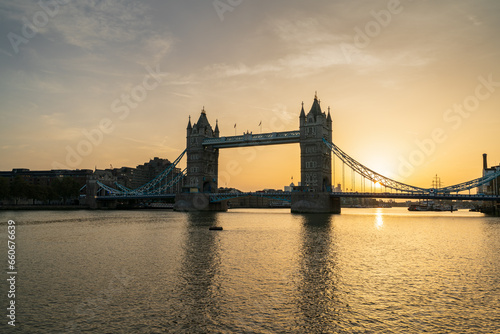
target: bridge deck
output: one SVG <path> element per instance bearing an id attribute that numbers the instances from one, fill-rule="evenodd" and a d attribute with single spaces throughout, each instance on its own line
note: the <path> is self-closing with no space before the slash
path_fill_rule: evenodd
<path id="1" fill-rule="evenodd" d="M 475 194 L 470 195 L 466 194 L 433 194 L 411 193 L 396 193 L 350 192 L 333 192 L 329 195 L 336 197 L 367 198 L 409 199 L 445 200 L 462 200 L 485 201 L 500 201 L 500 196 Z M 210 193 L 211 201 L 215 202 L 240 197 L 250 196 L 267 197 L 282 200 L 290 200 L 291 196 L 291 192 L 262 193 L 263 192 L 246 192 L 244 193 Z M 157 199 L 174 198 L 176 194 L 170 194 L 148 195 L 119 195 L 97 196 L 97 200 L 120 200 L 143 199 Z"/>
<path id="2" fill-rule="evenodd" d="M 411 193 L 375 193 L 343 192 L 332 192 L 331 196 L 345 197 L 366 198 L 378 198 L 401 199 L 416 199 L 439 200 L 465 200 L 488 201 L 500 201 L 500 196 L 491 195 L 471 194 L 473 195 L 465 194 L 445 194 L 441 193 L 433 194 Z"/>
<path id="3" fill-rule="evenodd" d="M 136 194 L 132 195 L 116 195 L 96 196 L 97 201 L 98 200 L 132 200 L 151 199 L 160 199 L 175 198 L 175 194 L 147 194 L 139 195 Z"/>
<path id="4" fill-rule="evenodd" d="M 238 136 L 233 136 L 205 139 L 201 145 L 207 146 L 211 146 L 215 148 L 224 148 L 241 147 L 250 146 L 269 145 L 293 143 L 299 143 L 300 137 L 300 131 L 289 131 L 285 132 L 277 132 L 258 134 L 252 134 L 250 133 Z"/>

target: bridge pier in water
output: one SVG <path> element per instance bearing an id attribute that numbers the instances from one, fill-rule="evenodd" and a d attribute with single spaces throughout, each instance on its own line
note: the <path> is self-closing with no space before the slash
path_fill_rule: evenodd
<path id="1" fill-rule="evenodd" d="M 223 201 L 211 203 L 209 194 L 203 193 L 181 193 L 176 195 L 175 200 L 174 210 L 187 212 L 192 211 L 227 211 L 228 208 L 227 201 Z"/>
<path id="2" fill-rule="evenodd" d="M 292 192 L 291 213 L 325 213 L 340 214 L 341 212 L 340 197 L 332 197 L 329 193 L 323 192 Z"/>

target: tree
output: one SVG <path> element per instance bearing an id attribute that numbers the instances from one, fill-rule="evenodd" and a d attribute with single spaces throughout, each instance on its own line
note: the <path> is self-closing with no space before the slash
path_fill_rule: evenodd
<path id="1" fill-rule="evenodd" d="M 19 199 L 23 199 L 28 197 L 29 193 L 29 186 L 27 182 L 20 176 L 16 175 L 12 183 L 11 182 L 10 192 L 12 196 L 15 200 L 17 205 Z"/>
<path id="2" fill-rule="evenodd" d="M 36 185 L 31 185 L 30 188 L 30 196 L 33 200 L 33 203 L 36 199 L 37 200 L 45 202 L 48 199 L 49 195 L 49 188 L 48 186 Z"/>
<path id="3" fill-rule="evenodd" d="M 4 177 L 0 178 L 0 200 L 3 199 L 8 199 L 10 196 L 10 187 L 9 180 L 6 178 L 2 178 Z"/>
<path id="4" fill-rule="evenodd" d="M 51 184 L 52 192 L 58 195 L 58 198 L 62 198 L 65 203 L 67 199 L 74 198 L 78 198 L 79 194 L 80 185 L 74 178 L 70 177 L 65 177 L 61 179 L 57 179 L 53 180 Z M 52 196 L 49 192 L 49 197 Z"/>
<path id="5" fill-rule="evenodd" d="M 62 186 L 63 192 L 62 194 L 64 199 L 77 198 L 78 198 L 79 194 L 79 191 L 80 187 L 77 181 L 73 178 L 69 177 L 65 177 L 62 181 Z"/>

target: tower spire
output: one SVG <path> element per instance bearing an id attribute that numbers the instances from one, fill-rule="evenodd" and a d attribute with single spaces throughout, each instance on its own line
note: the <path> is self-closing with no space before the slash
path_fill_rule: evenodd
<path id="1" fill-rule="evenodd" d="M 317 93 L 316 92 L 315 97 L 313 103 L 313 104 L 310 111 L 309 111 L 308 115 L 312 113 L 314 116 L 322 114 L 322 113 L 320 105 L 320 101 L 317 97 Z"/>

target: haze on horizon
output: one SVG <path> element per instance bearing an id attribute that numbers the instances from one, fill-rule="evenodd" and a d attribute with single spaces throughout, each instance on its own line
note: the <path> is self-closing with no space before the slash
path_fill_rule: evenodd
<path id="1" fill-rule="evenodd" d="M 500 20 L 500 2 L 491 0 L 434 2 L 422 0 L 356 1 L 247 1 L 243 0 L 181 1 L 27 1 L 0 1 L 0 71 L 0 170 L 19 168 L 42 170 L 57 168 L 84 169 L 135 166 L 155 157 L 174 159 L 184 150 L 188 116 L 195 123 L 204 107 L 213 128 L 217 119 L 222 137 L 250 131 L 255 133 L 298 129 L 301 102 L 308 113 L 316 90 L 324 112 L 331 108 L 334 142 L 355 159 L 381 174 L 412 185 L 430 187 L 432 178 L 438 173 L 445 186 L 481 177 L 482 153 L 487 153 L 490 165 L 500 164 L 498 137 L 500 126 Z M 248 190 L 279 188 L 300 180 L 300 145 L 220 150 L 219 169 L 225 176 L 218 185 Z M 77 158 L 69 157 L 71 150 L 85 152 Z M 90 147 L 81 143 L 94 140 Z"/>

